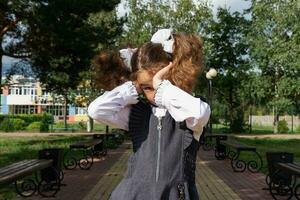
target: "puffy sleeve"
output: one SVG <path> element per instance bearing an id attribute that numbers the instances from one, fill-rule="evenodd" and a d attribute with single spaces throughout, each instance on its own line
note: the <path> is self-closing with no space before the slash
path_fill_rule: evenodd
<path id="1" fill-rule="evenodd" d="M 129 81 L 113 89 L 112 91 L 108 91 L 94 100 L 88 107 L 88 115 L 95 120 L 101 123 L 109 125 L 113 127 L 128 130 L 128 125 L 130 109 L 132 104 L 136 104 L 138 101 L 138 94 L 134 85 L 131 81 Z"/>
<path id="2" fill-rule="evenodd" d="M 155 98 L 156 106 L 166 108 L 170 114 L 176 121 L 181 122 L 185 120 L 188 128 L 193 130 L 195 139 L 199 140 L 203 130 L 203 128 L 207 123 L 209 119 L 210 115 L 210 108 L 208 104 L 200 100 L 200 98 L 196 98 L 184 91 L 177 87 L 173 85 L 167 80 L 163 80 L 156 92 Z"/>

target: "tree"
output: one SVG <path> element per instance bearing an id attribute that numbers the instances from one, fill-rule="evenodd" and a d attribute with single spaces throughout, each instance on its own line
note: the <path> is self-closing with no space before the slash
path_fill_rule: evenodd
<path id="1" fill-rule="evenodd" d="M 230 128 L 232 132 L 239 132 L 243 130 L 244 120 L 244 109 L 243 109 L 245 102 L 242 101 L 242 81 L 247 79 L 247 72 L 249 69 L 247 54 L 248 46 L 244 39 L 248 29 L 249 22 L 238 12 L 231 14 L 229 10 L 225 8 L 219 8 L 217 14 L 217 19 L 211 22 L 209 27 L 207 30 L 207 40 L 209 43 L 209 47 L 206 52 L 206 66 L 218 69 L 219 73 L 217 78 L 213 80 L 214 83 L 215 99 L 218 99 L 218 103 L 226 105 L 229 121 Z"/>
<path id="2" fill-rule="evenodd" d="M 79 0 L 53 0 L 49 1 L 37 1 L 26 29 L 27 33 L 25 39 L 25 43 L 31 54 L 29 61 L 31 63 L 33 70 L 39 79 L 49 91 L 64 96 L 65 102 L 65 110 L 69 100 L 68 95 L 69 91 L 76 88 L 82 80 L 84 72 L 89 70 L 91 60 L 97 50 L 114 44 L 118 35 L 122 32 L 122 20 L 118 19 L 116 15 L 115 6 L 120 2 L 117 0 L 87 0 L 83 1 Z M 66 125 L 66 116 L 65 118 L 65 127 Z"/>
<path id="3" fill-rule="evenodd" d="M 259 97 L 273 110 L 274 116 L 274 133 L 276 133 L 278 124 L 279 116 L 280 115 L 287 111 L 287 107 L 295 107 L 299 114 L 300 84 L 300 59 L 299 55 L 300 51 L 300 35 L 299 37 L 300 23 L 294 23 L 300 20 L 300 7 L 299 2 L 291 0 L 283 1 L 272 0 L 270 1 L 262 1 L 252 0 L 252 5 L 248 12 L 252 17 L 251 30 L 248 35 L 248 39 L 250 46 L 250 54 L 253 60 L 252 65 L 257 69 L 259 77 L 257 84 L 261 86 L 259 89 Z"/>
<path id="4" fill-rule="evenodd" d="M 7 56 L 15 58 L 25 58 L 29 56 L 29 52 L 24 48 L 23 37 L 25 33 L 24 30 L 24 21 L 26 20 L 28 12 L 31 12 L 31 7 L 33 7 L 26 2 L 28 1 L 20 0 L 1 0 L 0 3 L 0 61 L 0 77 L 2 77 L 2 60 L 3 56 Z M 2 90 L 0 90 L 0 103 L 1 99 Z"/>
<path id="5" fill-rule="evenodd" d="M 129 44 L 135 46 L 139 46 L 146 42 L 150 41 L 151 36 L 160 28 L 172 28 L 176 32 L 186 32 L 199 33 L 204 27 L 212 16 L 211 9 L 208 7 L 207 2 L 195 2 L 191 0 L 167 0 L 163 1 L 153 0 L 149 1 L 135 0 L 128 0 L 128 8 L 129 6 L 128 19 L 126 25 L 126 30 L 124 38 L 122 43 Z"/>

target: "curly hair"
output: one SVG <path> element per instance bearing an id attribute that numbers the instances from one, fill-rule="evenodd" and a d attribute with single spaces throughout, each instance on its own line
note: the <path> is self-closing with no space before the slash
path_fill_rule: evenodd
<path id="1" fill-rule="evenodd" d="M 127 68 L 120 56 L 119 52 L 111 51 L 101 52 L 94 60 L 93 68 L 95 83 L 96 87 L 106 90 L 110 90 L 128 80 L 136 80 L 136 76 L 140 71 L 145 70 L 151 75 L 154 76 L 156 72 L 168 65 L 170 61 L 173 62 L 173 66 L 168 74 L 165 78 L 169 80 L 173 84 L 185 91 L 191 93 L 199 75 L 203 70 L 203 55 L 202 51 L 203 47 L 203 41 L 199 36 L 192 34 L 173 34 L 174 39 L 173 52 L 172 54 L 165 52 L 161 44 L 148 42 L 141 46 L 133 55 L 131 59 L 132 72 Z"/>
<path id="2" fill-rule="evenodd" d="M 126 66 L 123 61 L 119 54 L 119 52 L 111 50 L 109 51 L 104 51 L 99 53 L 95 58 L 92 64 L 92 75 L 95 87 L 98 89 L 103 89 L 107 91 L 111 90 L 117 86 L 125 82 L 130 79 L 131 72 L 130 71 Z"/>
<path id="3" fill-rule="evenodd" d="M 203 47 L 203 42 L 201 38 L 193 34 L 173 34 L 174 39 L 175 41 L 173 47 L 173 52 L 174 53 L 170 54 L 164 51 L 162 45 L 157 43 L 152 43 L 150 42 L 143 45 L 136 53 L 132 60 L 132 64 L 134 71 L 138 72 L 144 70 L 153 75 L 158 71 L 169 64 L 169 62 L 173 62 L 173 66 L 170 71 L 166 78 L 173 84 L 185 91 L 191 93 L 199 75 L 203 70 L 203 55 L 202 51 Z"/>

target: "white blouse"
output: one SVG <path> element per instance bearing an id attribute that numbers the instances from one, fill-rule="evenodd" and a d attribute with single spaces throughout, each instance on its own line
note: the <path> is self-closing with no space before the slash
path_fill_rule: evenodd
<path id="1" fill-rule="evenodd" d="M 155 102 L 158 107 L 152 107 L 153 114 L 158 117 L 166 115 L 166 111 L 168 111 L 175 121 L 180 122 L 186 120 L 187 127 L 193 131 L 194 138 L 199 141 L 203 128 L 207 123 L 211 112 L 208 104 L 193 96 L 173 85 L 167 80 L 163 80 L 156 92 L 155 98 Z M 113 127 L 128 130 L 129 117 L 131 105 L 138 103 L 138 94 L 134 85 L 130 80 L 110 91 L 108 91 L 94 100 L 88 107 L 88 115 L 95 120 L 101 123 L 109 125 Z"/>

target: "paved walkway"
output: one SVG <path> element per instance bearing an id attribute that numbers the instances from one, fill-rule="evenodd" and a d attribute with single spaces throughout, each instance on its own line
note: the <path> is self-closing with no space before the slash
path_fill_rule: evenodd
<path id="1" fill-rule="evenodd" d="M 237 200 L 241 199 L 246 200 L 259 200 L 263 199 L 265 200 L 272 199 L 267 190 L 263 190 L 265 186 L 265 175 L 258 173 L 253 174 L 248 172 L 240 173 L 234 173 L 231 168 L 229 161 L 220 161 L 215 159 L 212 151 L 206 151 L 200 150 L 198 155 L 199 155 L 196 172 L 196 185 L 200 194 L 200 200 Z M 118 162 L 114 164 L 110 171 L 103 177 L 85 197 L 84 200 L 105 200 L 109 198 L 109 195 L 123 177 L 122 175 L 126 170 L 126 163 L 131 151 L 130 149 L 127 149 Z"/>
<path id="2" fill-rule="evenodd" d="M 213 151 L 207 151 L 199 150 L 196 173 L 196 185 L 200 194 L 200 200 L 271 200 L 268 190 L 263 190 L 266 186 L 265 181 L 265 177 L 263 174 L 246 172 L 242 173 L 234 173 L 231 168 L 229 161 L 220 161 L 215 159 L 214 156 Z M 100 160 L 88 171 L 76 169 L 76 170 L 67 170 L 64 182 L 67 185 L 62 187 L 55 198 L 49 198 L 49 200 L 66 200 L 70 199 L 75 200 L 107 200 L 111 192 L 123 177 L 127 166 L 127 160 L 131 152 L 131 144 L 125 142 L 119 149 L 110 151 L 105 160 Z M 45 200 L 39 196 L 35 195 L 34 197 L 26 198 L 32 200 Z M 18 200 L 23 198 L 18 197 L 14 200 Z"/>

